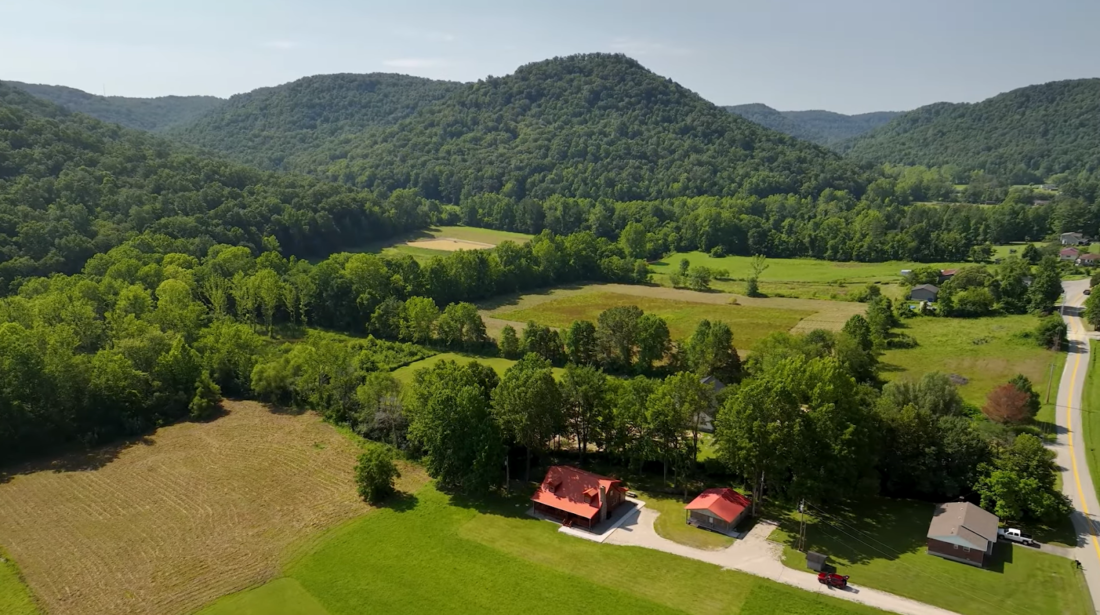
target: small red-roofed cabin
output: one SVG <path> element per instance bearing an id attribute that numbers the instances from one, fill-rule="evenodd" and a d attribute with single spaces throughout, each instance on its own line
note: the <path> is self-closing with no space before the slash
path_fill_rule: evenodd
<path id="1" fill-rule="evenodd" d="M 558 519 L 568 525 L 579 525 L 588 529 L 609 517 L 613 510 L 626 500 L 626 489 L 620 480 L 602 476 L 569 466 L 552 466 L 532 498 L 534 510 L 541 514 Z"/>
<path id="2" fill-rule="evenodd" d="M 685 507 L 687 514 L 687 523 L 725 533 L 732 532 L 751 506 L 751 500 L 731 488 L 712 488 L 703 492 Z"/>

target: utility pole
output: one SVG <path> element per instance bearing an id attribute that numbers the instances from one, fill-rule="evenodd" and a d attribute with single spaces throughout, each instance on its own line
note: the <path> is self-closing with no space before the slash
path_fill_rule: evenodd
<path id="1" fill-rule="evenodd" d="M 805 506 L 804 498 L 799 502 L 800 522 L 800 529 L 797 549 L 801 552 L 805 552 L 805 537 L 806 527 L 804 518 Z"/>
<path id="2" fill-rule="evenodd" d="M 1049 401 L 1054 372 L 1055 363 L 1052 361 L 1050 368 L 1050 372 L 1048 378 L 1048 384 L 1045 403 L 1049 403 Z"/>

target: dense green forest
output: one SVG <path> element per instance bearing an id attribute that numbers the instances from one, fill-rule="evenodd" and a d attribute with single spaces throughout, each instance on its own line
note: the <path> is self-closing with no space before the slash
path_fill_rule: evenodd
<path id="1" fill-rule="evenodd" d="M 423 106 L 435 102 L 461 87 L 460 83 L 393 74 L 341 74 L 312 76 L 274 87 L 263 88 L 231 97 L 225 104 L 187 124 L 177 126 L 170 134 L 179 140 L 225 154 L 237 160 L 268 169 L 301 169 L 293 163 L 298 156 L 310 154 L 333 139 L 358 133 L 370 127 L 394 124 Z"/>
<path id="2" fill-rule="evenodd" d="M 150 231 L 188 240 L 197 254 L 218 242 L 259 248 L 266 237 L 273 237 L 288 255 L 317 256 L 427 224 L 428 204 L 418 196 L 399 191 L 384 199 L 367 192 L 304 176 L 266 172 L 186 152 L 164 139 L 70 112 L 15 88 L 0 83 L 0 293 L 17 277 L 77 271 L 91 255 L 106 251 L 136 233 Z"/>
<path id="3" fill-rule="evenodd" d="M 899 116 L 886 125 L 842 145 L 842 150 L 855 160 L 909 165 L 941 166 L 952 165 L 967 171 L 980 170 L 1006 179 L 1011 183 L 1035 183 L 1061 172 L 1096 171 L 1100 168 L 1100 78 L 1054 82 L 1017 89 L 974 104 L 939 103 L 922 107 Z"/>
<path id="4" fill-rule="evenodd" d="M 519 199 L 530 197 L 540 199 L 555 195 L 625 200 L 704 195 L 766 195 L 788 193 L 815 195 L 828 187 L 859 192 L 866 174 L 829 151 L 759 127 L 718 107 L 622 55 L 592 54 L 557 58 L 520 67 L 510 76 L 486 79 L 460 89 L 393 126 L 345 139 L 339 147 L 327 147 L 317 158 L 317 166 L 327 166 L 327 176 L 362 187 L 385 191 L 406 187 L 417 188 L 425 197 L 455 204 L 468 195 L 493 192 Z M 328 160 L 346 155 L 346 159 L 328 165 Z"/>
<path id="5" fill-rule="evenodd" d="M 116 96 L 101 96 L 64 86 L 30 84 L 13 81 L 4 81 L 7 85 L 15 87 L 72 111 L 86 114 L 101 120 L 135 129 L 156 132 L 191 122 L 203 114 L 224 104 L 225 100 L 210 96 L 167 96 L 151 98 L 136 98 Z"/>
<path id="6" fill-rule="evenodd" d="M 853 115 L 847 115 L 823 110 L 795 111 L 779 111 L 760 103 L 722 107 L 727 110 L 760 125 L 794 137 L 829 147 L 834 147 L 843 141 L 865 133 L 886 123 L 901 113 L 897 112 L 877 112 Z"/>

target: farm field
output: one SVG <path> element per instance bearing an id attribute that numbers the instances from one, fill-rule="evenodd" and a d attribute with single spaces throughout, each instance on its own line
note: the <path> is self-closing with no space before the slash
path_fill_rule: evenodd
<path id="1" fill-rule="evenodd" d="M 875 498 L 851 510 L 830 512 L 826 522 L 807 514 L 807 549 L 827 554 L 840 574 L 851 575 L 853 582 L 914 599 L 965 615 L 1079 615 L 1092 612 L 1090 599 L 1083 579 L 1072 560 L 1009 543 L 1000 543 L 995 547 L 994 560 L 986 570 L 928 555 L 926 551 L 926 536 L 933 509 L 931 503 Z M 798 534 L 797 512 L 783 518 L 772 539 L 784 543 L 784 564 L 793 569 L 806 570 L 804 555 L 793 548 Z"/>
<path id="2" fill-rule="evenodd" d="M 919 344 L 916 348 L 887 350 L 881 357 L 883 378 L 890 380 L 901 378 L 918 379 L 924 374 L 935 371 L 963 376 L 969 381 L 957 387 L 965 400 L 980 407 L 991 390 L 1020 373 L 1028 377 L 1037 391 L 1045 397 L 1053 361 L 1055 378 L 1059 377 L 1066 353 L 1048 351 L 1038 346 L 1033 340 L 1021 338 L 1021 334 L 1032 331 L 1038 325 L 1038 319 L 1030 314 L 969 319 L 956 318 L 919 317 L 904 320 L 902 332 L 915 338 Z M 1040 420 L 1047 418 L 1041 413 Z"/>
<path id="3" fill-rule="evenodd" d="M 421 369 L 429 368 L 444 360 L 454 361 L 460 364 L 476 361 L 493 368 L 500 376 L 517 361 L 509 359 L 497 357 L 486 357 L 474 355 L 450 352 L 446 352 L 410 364 L 395 370 L 392 374 L 397 380 L 407 385 L 412 383 L 415 372 Z M 564 369 L 556 367 L 553 369 L 555 376 L 560 376 Z"/>
<path id="4" fill-rule="evenodd" d="M 866 305 L 857 303 L 783 298 L 743 298 L 721 293 L 709 293 L 659 287 L 612 284 L 593 284 L 566 288 L 560 288 L 484 303 L 482 307 L 489 331 L 499 330 L 500 323 L 509 322 L 518 327 L 530 320 L 556 327 L 568 327 L 574 320 L 585 319 L 595 322 L 602 311 L 615 306 L 636 305 L 647 313 L 653 313 L 666 318 L 673 339 L 682 339 L 689 336 L 701 319 L 722 320 L 730 325 L 738 348 L 751 349 L 755 342 L 774 331 L 806 331 L 817 328 L 839 330 L 851 315 L 865 312 Z"/>
<path id="5" fill-rule="evenodd" d="M 424 260 L 460 249 L 489 249 L 506 240 L 522 243 L 530 241 L 531 235 L 512 232 L 461 226 L 435 226 L 398 237 L 365 244 L 350 252 L 408 254 L 419 260 Z"/>
<path id="6" fill-rule="evenodd" d="M 148 438 L 67 457 L 52 463 L 16 468 L 0 486 L 0 543 L 20 567 L 26 581 L 47 613 L 82 615 L 107 613 L 168 615 L 191 612 L 219 596 L 270 580 L 277 575 L 280 553 L 308 536 L 370 510 L 358 499 L 352 479 L 358 445 L 312 414 L 280 414 L 253 402 L 226 402 L 227 414 L 208 423 L 183 423 L 160 429 Z M 422 473 L 409 471 L 408 484 L 416 484 Z"/>
<path id="7" fill-rule="evenodd" d="M 310 552 L 285 563 L 285 577 L 296 584 L 270 590 L 264 586 L 221 599 L 198 615 L 260 612 L 265 605 L 277 605 L 278 596 L 289 591 L 295 601 L 304 601 L 306 592 L 324 611 L 305 611 L 311 615 L 353 615 L 369 613 L 416 614 L 426 613 L 557 614 L 571 610 L 567 605 L 585 604 L 585 613 L 723 614 L 762 615 L 859 615 L 882 612 L 821 594 L 805 592 L 741 573 L 655 551 L 593 543 L 557 533 L 555 525 L 526 517 L 527 493 L 485 501 L 453 500 L 429 487 L 398 499 L 394 507 L 380 509 L 329 532 Z"/>
<path id="8" fill-rule="evenodd" d="M 885 284 L 898 282 L 901 270 L 924 266 L 940 268 L 957 268 L 968 263 L 917 263 L 901 261 L 890 261 L 877 263 L 839 262 L 821 260 L 770 258 L 766 260 L 768 267 L 761 276 L 760 282 L 798 282 L 864 284 L 873 283 Z M 666 275 L 676 269 L 680 260 L 686 258 L 690 264 L 728 270 L 731 278 L 744 281 L 751 273 L 751 257 L 739 256 L 712 257 L 702 252 L 675 253 L 650 265 L 656 275 Z"/>

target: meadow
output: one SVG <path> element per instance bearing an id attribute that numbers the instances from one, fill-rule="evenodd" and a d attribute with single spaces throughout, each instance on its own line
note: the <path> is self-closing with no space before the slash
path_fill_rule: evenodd
<path id="1" fill-rule="evenodd" d="M 277 412 L 255 403 L 226 401 L 227 414 L 207 423 L 182 423 L 160 429 L 148 437 L 58 459 L 52 462 L 13 468 L 0 482 L 0 543 L 19 566 L 24 579 L 45 612 L 72 615 L 112 613 L 168 615 L 191 612 L 218 597 L 275 578 L 283 551 L 306 537 L 371 510 L 357 496 L 352 476 L 359 445 L 311 414 L 296 415 Z M 23 602 L 13 584 L 12 568 L 0 565 L 0 613 L 20 613 L 5 607 Z M 405 480 L 412 486 L 423 474 L 411 470 Z"/>
<path id="2" fill-rule="evenodd" d="M 14 561 L 2 549 L 0 551 L 0 613 L 7 615 L 36 615 L 40 612 L 30 591 L 22 579 L 20 572 Z"/>
<path id="3" fill-rule="evenodd" d="M 355 252 L 385 254 L 407 254 L 420 261 L 447 254 L 455 249 L 481 249 L 494 246 L 506 240 L 522 243 L 529 242 L 532 236 L 527 234 L 463 226 L 436 226 L 380 241 L 366 243 L 348 252 Z M 450 239 L 459 240 L 457 244 L 449 247 L 429 242 L 440 239 Z M 462 242 L 470 242 L 474 244 L 486 244 L 483 246 L 463 245 Z"/>
<path id="4" fill-rule="evenodd" d="M 469 354 L 450 352 L 445 352 L 404 366 L 392 372 L 393 376 L 403 384 L 407 385 L 411 384 L 416 371 L 432 367 L 441 361 L 447 360 L 456 362 L 460 365 L 475 361 L 493 368 L 500 376 L 502 374 L 517 361 L 499 357 L 486 357 Z M 560 376 L 564 369 L 556 367 L 553 369 L 555 376 Z"/>
<path id="5" fill-rule="evenodd" d="M 1100 345 L 1094 340 L 1090 340 L 1089 359 L 1083 392 L 1083 399 L 1079 401 L 1081 405 L 1082 437 L 1086 450 L 1086 456 L 1089 472 L 1100 497 L 1100 470 L 1100 361 L 1097 357 L 1100 352 Z"/>
<path id="6" fill-rule="evenodd" d="M 219 600 L 198 615 L 224 615 L 244 613 L 327 615 L 453 613 L 505 614 L 522 613 L 554 615 L 572 611 L 581 604 L 587 614 L 635 613 L 713 615 L 736 613 L 743 615 L 863 615 L 881 611 L 792 588 L 746 574 L 652 550 L 593 543 L 558 533 L 556 525 L 526 517 L 527 493 L 476 502 L 448 497 L 429 486 L 414 494 L 403 494 L 392 507 L 380 509 L 329 532 L 311 551 L 284 562 L 284 579 Z M 306 605 L 306 610 L 295 610 L 290 605 Z"/>
<path id="7" fill-rule="evenodd" d="M 851 575 L 853 582 L 944 608 L 965 615 L 1082 615 L 1092 612 L 1088 591 L 1081 573 L 1076 569 L 1072 560 L 1010 543 L 997 543 L 991 563 L 984 570 L 926 554 L 926 536 L 934 505 L 924 502 L 875 498 L 848 509 L 835 509 L 822 516 L 807 515 L 807 549 L 827 554 L 840 574 Z M 772 534 L 772 539 L 784 544 L 783 563 L 793 569 L 806 570 L 805 555 L 795 549 L 799 528 L 797 511 L 782 517 L 780 528 Z"/>

